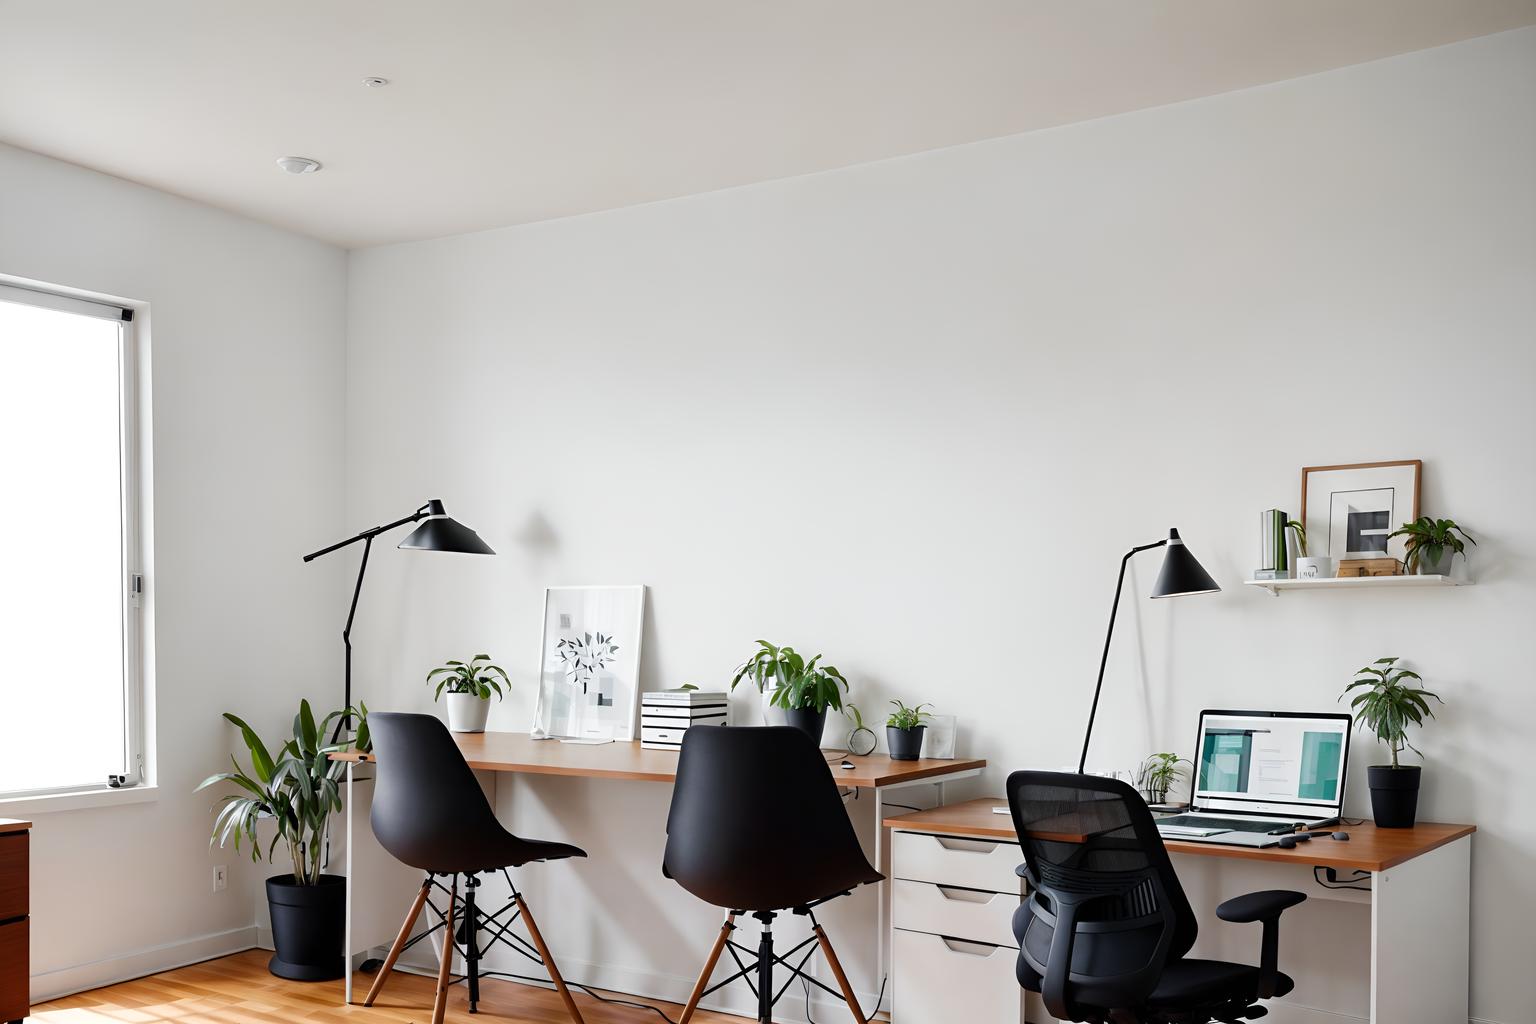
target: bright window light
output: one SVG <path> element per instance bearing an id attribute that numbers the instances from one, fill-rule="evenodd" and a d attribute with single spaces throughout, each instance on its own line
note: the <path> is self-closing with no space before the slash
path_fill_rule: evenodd
<path id="1" fill-rule="evenodd" d="M 94 305 L 0 286 L 0 532 L 6 551 L 0 595 L 0 722 L 5 723 L 5 740 L 0 745 L 0 798 L 100 788 L 115 774 L 136 782 L 139 754 L 138 615 L 130 592 L 137 559 L 133 522 L 137 487 L 131 472 L 133 392 L 130 327 L 108 306 L 95 311 Z"/>

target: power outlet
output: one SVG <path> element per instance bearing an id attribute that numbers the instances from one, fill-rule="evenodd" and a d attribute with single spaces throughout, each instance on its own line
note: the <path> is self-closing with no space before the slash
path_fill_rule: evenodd
<path id="1" fill-rule="evenodd" d="M 213 869 L 213 890 L 215 893 L 225 891 L 227 887 L 227 866 L 223 865 L 216 865 Z"/>

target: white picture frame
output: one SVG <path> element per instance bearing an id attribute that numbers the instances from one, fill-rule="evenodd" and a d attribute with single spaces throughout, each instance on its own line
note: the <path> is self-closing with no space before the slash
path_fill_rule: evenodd
<path id="1" fill-rule="evenodd" d="M 541 622 L 539 688 L 531 732 L 532 736 L 591 741 L 631 741 L 637 739 L 645 591 L 644 585 L 617 586 L 567 586 L 546 588 Z"/>
<path id="2" fill-rule="evenodd" d="M 1363 559 L 1389 557 L 1402 560 L 1406 557 L 1406 539 L 1387 537 L 1390 533 L 1418 518 L 1422 473 L 1421 459 L 1388 462 L 1303 468 L 1302 480 L 1302 514 L 1308 542 L 1308 554 L 1339 559 Z"/>

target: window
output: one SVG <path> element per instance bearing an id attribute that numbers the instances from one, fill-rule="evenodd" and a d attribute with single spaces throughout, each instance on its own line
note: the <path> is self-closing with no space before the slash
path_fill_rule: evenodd
<path id="1" fill-rule="evenodd" d="M 137 484 L 136 360 L 131 315 L 121 308 L 0 284 L 0 535 L 6 548 L 0 576 L 0 799 L 94 790 L 142 781 L 143 722 Z"/>

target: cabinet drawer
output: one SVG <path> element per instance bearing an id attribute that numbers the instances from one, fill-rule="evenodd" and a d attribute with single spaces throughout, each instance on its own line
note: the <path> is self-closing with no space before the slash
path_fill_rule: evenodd
<path id="1" fill-rule="evenodd" d="M 0 835 L 0 921 L 27 916 L 29 911 L 28 890 L 29 859 L 28 854 L 29 834 L 23 832 Z"/>
<path id="2" fill-rule="evenodd" d="M 1016 948 L 1011 926 L 1012 917 L 1019 904 L 1019 895 L 1012 893 L 985 892 L 908 880 L 896 880 L 892 888 L 893 925 L 897 928 Z"/>
<path id="3" fill-rule="evenodd" d="M 956 1024 L 961 1021 L 983 1024 L 1016 1024 L 1023 1019 L 1023 992 L 1015 976 L 1016 951 L 1010 948 L 897 929 L 893 933 L 893 977 L 896 983 L 893 1024 Z"/>
<path id="4" fill-rule="evenodd" d="M 0 926 L 0 1021 L 21 1020 L 29 1015 L 29 922 L 24 919 Z"/>
<path id="5" fill-rule="evenodd" d="M 986 840 L 908 832 L 895 832 L 892 841 L 892 873 L 895 878 L 1006 893 L 1020 893 L 1022 881 L 1016 874 L 1016 868 L 1023 860 L 1019 844 L 996 840 Z"/>

